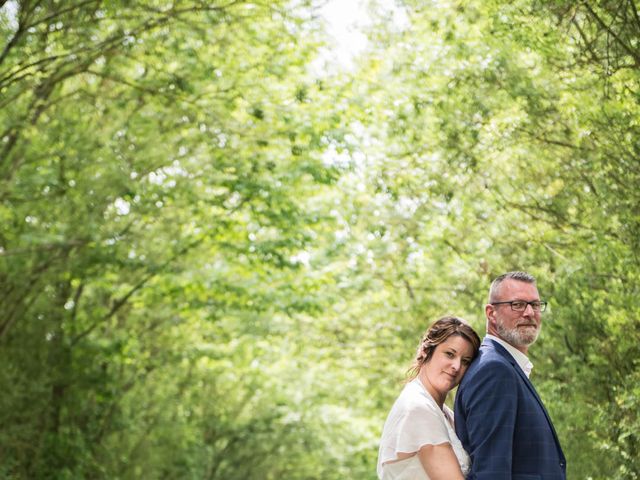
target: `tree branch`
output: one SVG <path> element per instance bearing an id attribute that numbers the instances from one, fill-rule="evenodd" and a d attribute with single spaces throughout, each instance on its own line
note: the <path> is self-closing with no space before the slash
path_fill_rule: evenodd
<path id="1" fill-rule="evenodd" d="M 165 269 L 169 265 L 178 258 L 193 248 L 200 244 L 203 240 L 196 240 L 182 249 L 163 264 L 156 268 L 151 269 L 146 275 L 123 296 L 114 302 L 109 312 L 97 320 L 91 325 L 71 340 L 71 344 L 72 346 L 76 344 L 82 339 L 87 336 L 101 324 L 115 315 L 129 300 L 133 295 L 141 289 L 152 279 Z"/>
<path id="2" fill-rule="evenodd" d="M 635 20 L 638 27 L 639 30 L 640 28 L 640 16 L 636 7 L 635 2 L 634 0 L 628 0 L 628 2 L 631 8 Z"/>
<path id="3" fill-rule="evenodd" d="M 89 4 L 94 3 L 99 5 L 101 0 L 86 0 L 65 9 L 61 9 L 50 15 L 40 19 L 30 24 L 23 29 L 27 30 L 43 23 L 47 23 L 62 15 L 81 8 Z"/>
<path id="4" fill-rule="evenodd" d="M 600 17 L 591 7 L 588 2 L 584 2 L 583 4 L 590 14 L 602 28 L 604 28 L 616 41 L 635 61 L 636 65 L 640 65 L 640 55 L 636 52 L 621 39 L 612 28 L 605 23 Z"/>

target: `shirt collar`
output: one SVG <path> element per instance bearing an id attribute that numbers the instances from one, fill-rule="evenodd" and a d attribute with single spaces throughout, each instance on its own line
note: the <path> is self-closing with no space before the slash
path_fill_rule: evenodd
<path id="1" fill-rule="evenodd" d="M 506 349 L 512 356 L 516 361 L 519 366 L 529 379 L 533 366 L 528 357 L 523 353 L 505 341 L 493 335 L 487 334 L 485 338 L 490 339 L 498 343 Z"/>

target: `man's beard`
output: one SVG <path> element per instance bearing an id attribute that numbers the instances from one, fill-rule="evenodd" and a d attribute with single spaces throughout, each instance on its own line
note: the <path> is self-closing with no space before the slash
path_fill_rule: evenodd
<path id="1" fill-rule="evenodd" d="M 502 339 L 503 339 L 510 344 L 516 347 L 524 347 L 533 344 L 537 339 L 540 332 L 539 326 L 534 329 L 530 328 L 520 329 L 516 327 L 512 329 L 506 328 L 502 322 L 498 320 L 497 325 L 497 331 Z"/>

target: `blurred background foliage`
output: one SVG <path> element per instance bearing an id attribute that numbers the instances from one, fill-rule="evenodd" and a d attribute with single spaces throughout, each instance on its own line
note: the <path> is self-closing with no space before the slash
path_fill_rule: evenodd
<path id="1" fill-rule="evenodd" d="M 431 321 L 448 312 L 466 317 L 484 334 L 483 305 L 490 280 L 505 270 L 526 269 L 538 277 L 540 290 L 551 305 L 539 342 L 532 349 L 533 379 L 550 411 L 566 451 L 570 479 L 639 479 L 640 407 L 640 19 L 637 0 L 571 2 L 554 0 L 412 1 L 368 2 L 367 47 L 344 69 L 330 52 L 319 1 L 259 1 L 0 1 L 0 391 L 0 478 L 181 478 L 229 480 L 260 479 L 374 479 L 378 436 L 421 334 Z"/>

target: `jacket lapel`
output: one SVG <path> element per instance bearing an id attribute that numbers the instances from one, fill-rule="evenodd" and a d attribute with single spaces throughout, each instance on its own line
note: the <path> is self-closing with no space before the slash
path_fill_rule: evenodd
<path id="1" fill-rule="evenodd" d="M 525 384 L 542 409 L 553 434 L 555 440 L 559 451 L 562 452 L 557 434 L 550 417 L 546 409 L 535 388 L 515 359 L 502 345 L 490 339 L 485 338 L 481 344 L 493 350 L 507 360 L 513 367 Z"/>

